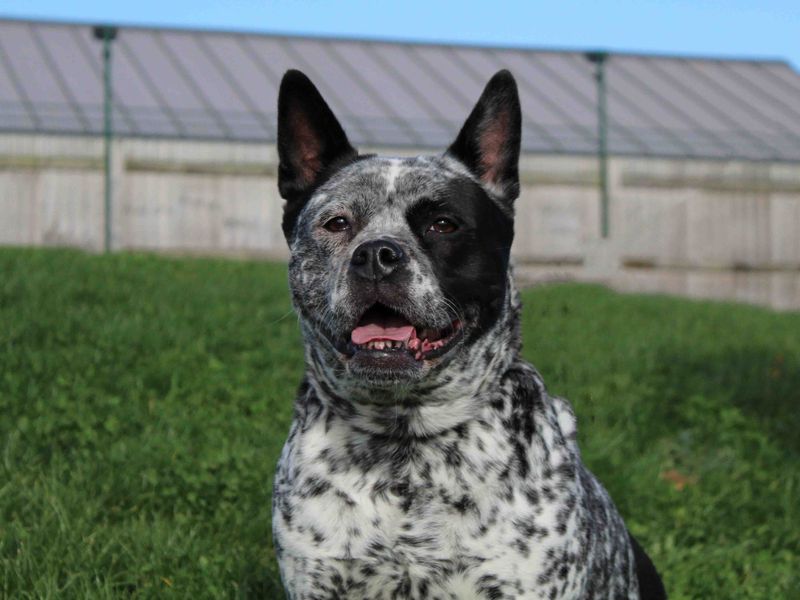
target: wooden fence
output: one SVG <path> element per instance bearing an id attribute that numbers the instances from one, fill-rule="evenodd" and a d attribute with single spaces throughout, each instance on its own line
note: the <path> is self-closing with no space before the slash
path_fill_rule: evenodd
<path id="1" fill-rule="evenodd" d="M 746 301 L 784 309 L 800 309 L 800 164 L 616 158 L 610 161 L 611 239 L 600 241 L 596 162 L 590 157 L 556 156 L 524 156 L 521 167 L 522 193 L 518 203 L 514 253 L 521 279 L 531 281 L 566 278 L 603 281 L 621 289 Z M 113 142 L 113 248 L 175 252 L 286 257 L 286 248 L 280 228 L 281 204 L 275 183 L 276 155 L 269 145 L 125 139 Z M 0 135 L 0 245 L 74 246 L 97 252 L 103 248 L 103 195 L 102 140 L 78 137 Z"/>

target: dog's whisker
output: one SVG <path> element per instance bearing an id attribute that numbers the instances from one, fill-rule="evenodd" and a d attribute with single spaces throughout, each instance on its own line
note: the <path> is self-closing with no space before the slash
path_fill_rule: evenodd
<path id="1" fill-rule="evenodd" d="M 289 310 L 285 313 L 267 324 L 268 326 L 272 326 L 277 324 L 285 319 L 291 315 L 295 312 L 294 308 L 289 308 Z M 299 321 L 299 315 L 296 315 L 298 319 Z"/>

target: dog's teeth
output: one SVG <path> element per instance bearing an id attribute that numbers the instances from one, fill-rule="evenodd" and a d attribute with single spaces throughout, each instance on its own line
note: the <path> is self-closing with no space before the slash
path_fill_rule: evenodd
<path id="1" fill-rule="evenodd" d="M 380 341 L 375 342 L 375 348 L 378 350 L 383 350 L 385 346 L 385 345 L 384 341 L 378 340 Z"/>

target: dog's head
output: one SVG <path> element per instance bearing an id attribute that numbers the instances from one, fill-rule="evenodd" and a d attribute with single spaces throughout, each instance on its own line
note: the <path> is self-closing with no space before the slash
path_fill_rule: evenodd
<path id="1" fill-rule="evenodd" d="M 280 193 L 286 201 L 282 226 L 291 250 L 290 285 L 306 343 L 308 364 L 323 383 L 348 397 L 366 392 L 371 398 L 415 392 L 458 377 L 466 370 L 488 368 L 497 349 L 486 338 L 498 339 L 498 324 L 507 319 L 511 291 L 508 264 L 513 235 L 513 202 L 519 194 L 518 169 L 521 117 L 516 84 L 509 71 L 498 72 L 490 81 L 451 147 L 441 156 L 390 158 L 358 155 L 332 111 L 309 79 L 298 71 L 288 71 L 282 81 L 279 96 L 278 148 Z"/>

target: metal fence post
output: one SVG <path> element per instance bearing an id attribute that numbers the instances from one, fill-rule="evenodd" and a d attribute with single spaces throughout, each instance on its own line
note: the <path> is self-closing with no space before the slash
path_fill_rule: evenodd
<path id="1" fill-rule="evenodd" d="M 112 235 L 112 188 L 111 159 L 113 131 L 113 106 L 112 73 L 112 41 L 116 39 L 117 28 L 113 26 L 96 26 L 93 31 L 95 39 L 101 40 L 103 44 L 102 50 L 103 62 L 104 107 L 104 249 L 106 253 L 110 252 L 113 244 Z"/>
<path id="2" fill-rule="evenodd" d="M 607 134 L 607 114 L 605 69 L 608 53 L 600 51 L 586 53 L 586 58 L 595 65 L 595 76 L 597 87 L 598 155 L 599 184 L 601 199 L 601 235 L 603 239 L 609 238 L 609 210 L 608 159 Z"/>

